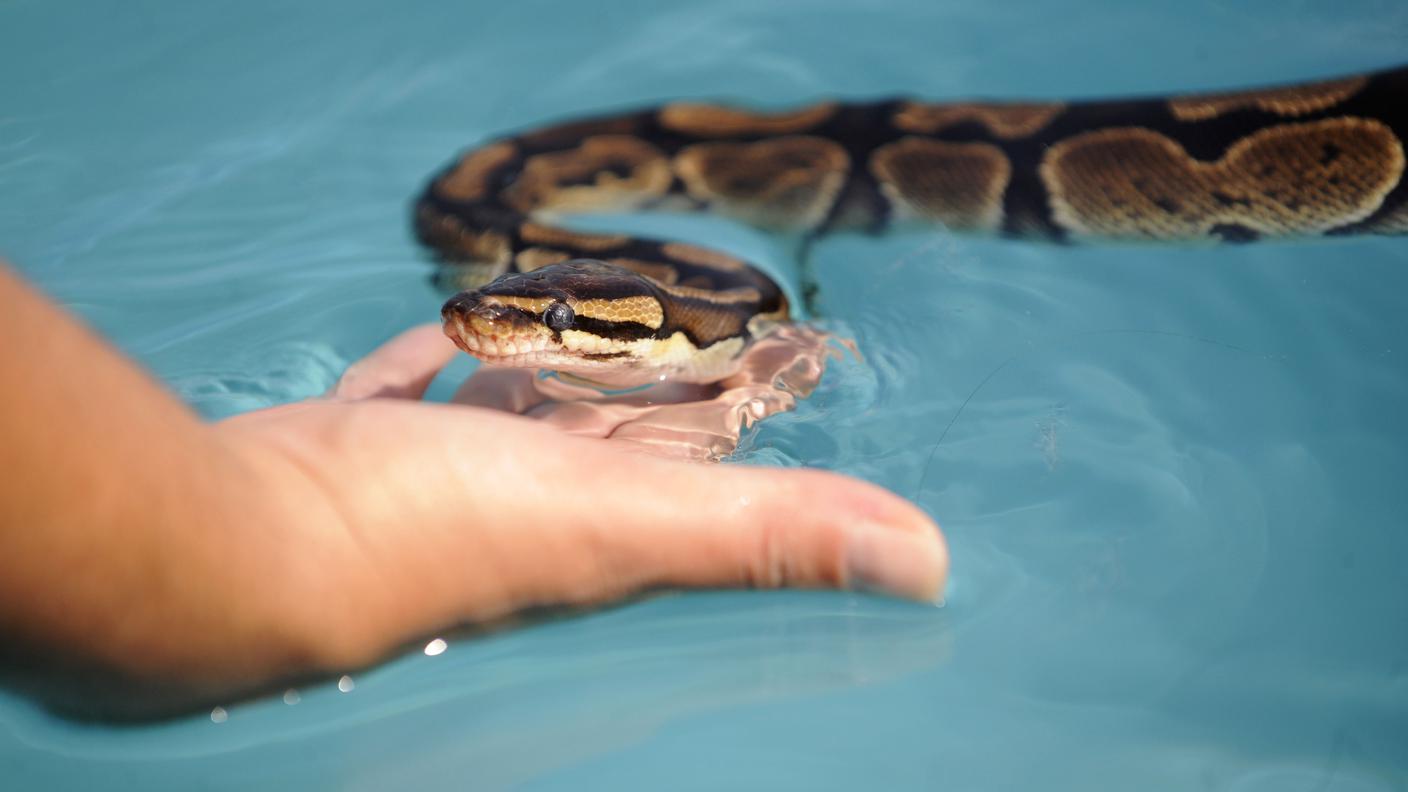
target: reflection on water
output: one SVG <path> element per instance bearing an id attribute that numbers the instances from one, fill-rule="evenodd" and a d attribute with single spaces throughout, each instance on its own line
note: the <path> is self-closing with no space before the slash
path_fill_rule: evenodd
<path id="1" fill-rule="evenodd" d="M 396 785 L 555 788 L 1393 789 L 1408 785 L 1403 749 L 1408 729 L 1407 533 L 1408 423 L 1408 272 L 1402 240 L 1369 239 L 1192 250 L 1134 247 L 1062 248 L 927 234 L 827 240 L 813 250 L 827 321 L 856 341 L 863 359 L 834 361 L 811 396 L 744 435 L 732 458 L 739 464 L 817 465 L 861 476 L 916 498 L 946 528 L 955 579 L 942 611 L 838 593 L 676 595 L 445 645 L 357 675 L 341 693 L 336 681 L 160 726 L 111 730 L 56 721 L 15 697 L 0 698 L 0 772 L 16 789 L 381 788 Z M 1179 4 L 894 2 L 884 9 L 847 3 L 458 4 L 421 0 L 393 9 L 357 0 L 338 3 L 173 3 L 84 7 L 17 1 L 0 10 L 0 93 L 0 250 L 212 418 L 324 392 L 345 365 L 401 330 L 436 318 L 440 300 L 405 223 L 410 196 L 457 149 L 509 128 L 667 97 L 739 97 L 779 107 L 823 95 L 1049 96 L 1224 87 L 1382 67 L 1402 59 L 1408 7 L 1368 0 L 1335 5 L 1193 2 Z M 792 275 L 787 245 L 719 220 L 594 218 L 590 222 L 717 245 Z M 433 390 L 446 400 L 471 367 L 459 362 Z"/>

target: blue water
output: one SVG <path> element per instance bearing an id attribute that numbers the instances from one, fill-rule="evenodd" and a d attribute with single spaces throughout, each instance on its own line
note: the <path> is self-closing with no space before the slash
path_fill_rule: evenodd
<path id="1" fill-rule="evenodd" d="M 952 591 L 945 609 L 832 593 L 701 593 L 673 596 L 451 644 L 442 656 L 411 655 L 357 676 L 349 693 L 329 684 L 152 727 L 77 726 L 0 692 L 0 789 L 526 789 L 1383 790 L 1408 787 L 1408 239 L 1367 239 L 1190 250 L 1140 247 L 1060 248 L 926 234 L 830 240 L 816 249 L 827 314 L 858 340 L 866 362 L 839 364 L 799 412 L 768 421 L 743 444 L 740 460 L 841 469 L 913 496 L 943 524 L 953 553 Z M 0 21 L 0 252 L 212 418 L 320 393 L 346 364 L 399 330 L 437 316 L 424 258 L 407 233 L 407 199 L 456 149 L 494 133 L 549 119 L 674 97 L 728 97 L 781 106 L 825 95 L 1067 96 L 1240 86 L 1377 68 L 1408 60 L 1408 6 L 1388 0 L 1135 3 L 1095 0 L 714 3 L 178 2 L 71 3 L 10 0 Z M 791 272 L 785 246 L 725 222 L 650 221 L 641 227 L 673 230 Z"/>

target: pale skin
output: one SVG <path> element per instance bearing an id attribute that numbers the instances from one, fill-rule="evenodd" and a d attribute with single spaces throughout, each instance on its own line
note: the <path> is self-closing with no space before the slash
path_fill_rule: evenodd
<path id="1" fill-rule="evenodd" d="M 408 334 L 352 367 L 332 396 L 246 414 L 217 424 L 205 423 L 140 369 L 0 263 L 0 597 L 0 642 L 69 664 L 179 687 L 197 698 L 240 694 L 290 676 L 330 673 L 374 663 L 410 642 L 454 625 L 485 623 L 533 606 L 600 605 L 649 589 L 688 587 L 828 587 L 861 589 L 929 602 L 942 595 L 948 556 L 936 525 L 906 500 L 865 482 L 826 472 L 699 464 L 659 458 L 620 443 L 574 436 L 533 420 L 483 408 L 419 401 L 429 382 L 456 351 L 432 331 Z"/>

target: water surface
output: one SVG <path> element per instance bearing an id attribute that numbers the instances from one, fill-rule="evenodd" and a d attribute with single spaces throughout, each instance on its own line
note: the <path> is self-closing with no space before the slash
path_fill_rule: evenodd
<path id="1" fill-rule="evenodd" d="M 707 593 L 671 596 L 450 645 L 441 656 L 412 655 L 358 676 L 350 693 L 330 684 L 271 699 L 147 728 L 74 726 L 0 693 L 0 773 L 7 789 L 366 789 L 433 787 L 560 789 L 801 788 L 1380 790 L 1408 787 L 1408 487 L 1408 244 L 1388 238 L 1200 249 L 1031 246 L 937 234 L 835 238 L 815 249 L 827 314 L 857 339 L 866 361 L 834 367 L 814 399 L 745 439 L 740 462 L 820 466 L 864 477 L 915 498 L 944 526 L 953 554 L 953 591 L 943 610 L 834 593 Z M 404 327 L 435 318 L 439 300 L 407 227 L 408 199 L 455 150 L 498 132 L 579 113 L 679 97 L 733 98 L 778 107 L 824 96 L 1049 97 L 1231 87 L 1392 66 L 1408 53 L 1408 7 L 1392 2 L 981 3 L 935 0 L 871 4 L 828 2 L 485 3 L 245 2 L 84 4 L 13 0 L 0 9 L 0 249 L 37 283 L 133 354 L 207 417 L 218 417 L 321 393 L 345 365 Z M 751 257 L 785 277 L 793 273 L 787 246 L 727 223 L 651 219 L 632 227 L 674 232 Z"/>

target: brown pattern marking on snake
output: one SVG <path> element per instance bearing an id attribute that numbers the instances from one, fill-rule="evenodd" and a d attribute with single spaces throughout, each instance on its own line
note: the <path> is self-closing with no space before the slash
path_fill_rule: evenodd
<path id="1" fill-rule="evenodd" d="M 1391 130 L 1378 120 L 1338 117 L 1316 122 L 1286 124 L 1263 129 L 1238 141 L 1216 162 L 1203 162 L 1190 157 L 1178 143 L 1151 130 L 1136 127 L 1101 130 L 1078 135 L 1049 148 L 1039 172 L 1050 194 L 1052 213 L 1057 224 L 1081 235 L 1144 239 L 1193 239 L 1210 237 L 1216 225 L 1236 225 L 1269 235 L 1317 234 L 1365 218 L 1377 208 L 1404 171 L 1404 149 Z"/>
<path id="2" fill-rule="evenodd" d="M 685 243 L 671 242 L 663 245 L 661 250 L 665 255 L 686 263 L 727 272 L 739 272 L 744 270 L 748 267 L 742 260 L 718 251 Z"/>
<path id="3" fill-rule="evenodd" d="M 675 168 L 691 196 L 709 203 L 721 212 L 765 228 L 813 228 L 822 221 L 844 183 L 849 167 L 849 157 L 841 145 L 818 137 L 790 136 L 752 143 L 717 142 L 692 145 L 681 151 L 675 161 Z"/>
<path id="4" fill-rule="evenodd" d="M 952 143 L 916 137 L 907 137 L 878 149 L 871 155 L 870 168 L 886 197 L 900 212 L 900 218 L 908 217 L 939 222 L 951 230 L 995 230 L 1002 223 L 1003 197 L 1011 176 L 1011 164 L 999 148 L 989 143 Z"/>
<path id="5" fill-rule="evenodd" d="M 470 229 L 457 217 L 437 212 L 422 205 L 417 211 L 417 225 L 424 239 L 434 248 L 453 260 L 469 261 L 492 267 L 502 267 L 512 259 L 512 249 L 508 235 L 495 231 Z"/>
<path id="6" fill-rule="evenodd" d="M 907 103 L 891 119 L 895 126 L 907 132 L 931 134 L 963 122 L 979 122 L 998 138 L 1011 139 L 1032 135 L 1047 124 L 1067 106 L 1062 103 L 1022 103 L 1000 104 L 944 103 Z"/>
<path id="7" fill-rule="evenodd" d="M 664 319 L 663 308 L 655 298 L 647 296 L 632 296 L 613 299 L 591 299 L 574 303 L 572 307 L 577 315 L 609 322 L 633 322 L 657 330 L 662 326 Z"/>
<path id="8" fill-rule="evenodd" d="M 519 228 L 519 236 L 524 242 L 543 245 L 569 247 L 579 251 L 600 252 L 623 246 L 630 241 L 630 237 L 623 235 L 598 234 L 572 231 L 565 229 L 533 223 L 524 223 Z"/>
<path id="9" fill-rule="evenodd" d="M 1192 121 L 1208 120 L 1233 111 L 1253 108 L 1285 117 L 1297 117 L 1331 107 L 1347 99 L 1362 89 L 1369 79 L 1365 75 L 1345 78 L 1297 86 L 1216 94 L 1193 95 L 1169 99 L 1170 112 L 1179 120 Z"/>
<path id="10" fill-rule="evenodd" d="M 513 260 L 518 271 L 529 272 L 553 264 L 566 261 L 572 258 L 571 254 L 561 251 L 540 247 L 530 247 L 518 252 Z"/>
<path id="11" fill-rule="evenodd" d="M 485 198 L 489 191 L 489 175 L 495 170 L 513 160 L 517 155 L 517 148 L 511 143 L 499 142 L 471 152 L 464 156 L 452 171 L 440 179 L 438 187 L 442 194 L 454 199 L 469 201 Z"/>
<path id="12" fill-rule="evenodd" d="M 676 298 L 671 304 L 669 311 L 670 325 L 685 329 L 702 347 L 744 332 L 753 309 L 760 296 L 756 289 L 745 287 L 716 291 L 708 289 L 697 289 L 679 286 L 671 286 L 664 289 L 667 293 Z"/>
<path id="13" fill-rule="evenodd" d="M 510 206 L 526 214 L 541 209 L 572 211 L 602 211 L 631 209 L 667 191 L 672 181 L 668 162 L 655 147 L 636 137 L 616 135 L 588 137 L 576 148 L 532 156 L 527 159 L 519 176 L 504 192 L 504 198 Z"/>
<path id="14" fill-rule="evenodd" d="M 735 137 L 757 135 L 787 135 L 807 130 L 825 121 L 836 112 L 837 104 L 833 102 L 804 107 L 796 110 L 771 113 L 750 111 L 716 105 L 689 103 L 668 104 L 659 111 L 658 118 L 660 125 L 675 132 L 703 137 Z"/>
<path id="15" fill-rule="evenodd" d="M 679 274 L 677 269 L 665 264 L 629 258 L 611 258 L 606 262 L 645 276 L 663 284 L 674 284 L 678 279 Z"/>

